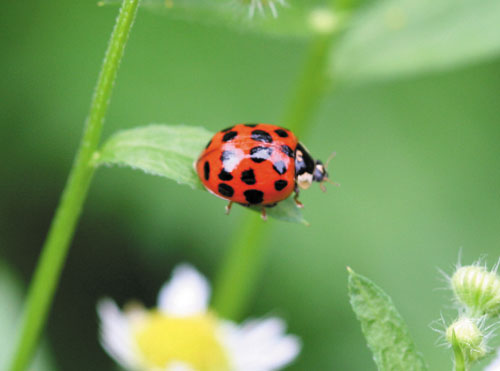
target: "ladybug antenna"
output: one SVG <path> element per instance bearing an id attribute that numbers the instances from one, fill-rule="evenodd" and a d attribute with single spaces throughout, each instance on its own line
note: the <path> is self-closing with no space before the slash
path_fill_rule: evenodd
<path id="1" fill-rule="evenodd" d="M 336 152 L 334 152 L 336 151 L 332 152 L 326 161 L 324 167 L 325 165 L 325 169 L 327 169 L 329 162 L 336 156 Z"/>
<path id="2" fill-rule="evenodd" d="M 326 176 L 325 176 L 320 183 L 320 189 L 324 192 L 326 192 L 326 186 L 325 188 L 324 182 L 328 182 L 335 186 L 339 187 L 341 185 L 340 184 L 333 181 Z M 325 175 L 327 175 L 326 171 L 329 163 L 336 155 L 336 151 L 332 152 L 326 161 L 324 165 L 325 173 Z"/>
<path id="3" fill-rule="evenodd" d="M 337 187 L 340 187 L 340 184 L 335 182 L 330 179 L 326 177 L 324 177 L 322 182 L 320 184 L 320 188 L 324 193 L 327 190 L 324 184 L 324 182 L 328 182 L 333 185 Z"/>
<path id="4" fill-rule="evenodd" d="M 330 183 L 335 186 L 340 187 L 340 184 L 335 182 L 330 179 L 326 177 L 325 176 L 324 181 L 326 181 Z"/>

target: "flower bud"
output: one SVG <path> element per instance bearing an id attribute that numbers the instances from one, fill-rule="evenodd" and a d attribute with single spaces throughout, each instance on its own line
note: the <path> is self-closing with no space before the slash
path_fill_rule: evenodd
<path id="1" fill-rule="evenodd" d="M 470 361 L 474 361 L 483 357 L 486 355 L 487 350 L 483 340 L 484 336 L 474 321 L 466 317 L 461 317 L 449 326 L 446 331 L 446 338 L 448 342 L 454 346 L 459 346 L 465 356 Z"/>
<path id="2" fill-rule="evenodd" d="M 500 312 L 500 277 L 494 272 L 489 272 L 483 267 L 475 265 L 460 267 L 451 278 L 451 286 L 458 301 L 468 307 L 471 314 L 477 317 L 484 314 L 495 315 Z"/>

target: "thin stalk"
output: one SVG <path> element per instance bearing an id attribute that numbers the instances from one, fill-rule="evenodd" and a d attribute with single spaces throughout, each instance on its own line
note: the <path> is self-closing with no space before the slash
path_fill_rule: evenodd
<path id="1" fill-rule="evenodd" d="M 452 339 L 452 346 L 454 354 L 454 371 L 469 371 L 469 368 L 466 360 L 462 350 L 460 346 L 456 340 L 455 332 L 453 330 Z"/>
<path id="2" fill-rule="evenodd" d="M 124 0 L 115 24 L 96 85 L 84 131 L 82 140 L 46 239 L 29 290 L 24 311 L 19 341 L 10 366 L 9 371 L 22 371 L 26 369 L 32 358 L 49 311 L 69 248 L 95 169 L 91 162 L 93 156 L 99 144 L 101 133 L 111 94 L 119 66 L 137 10 L 139 0 Z"/>
<path id="3" fill-rule="evenodd" d="M 459 346 L 455 346 L 453 347 L 454 355 L 454 371 L 469 371 L 469 369 L 465 360 L 462 352 Z"/>
<path id="4" fill-rule="evenodd" d="M 235 235 L 223 264 L 221 270 L 216 278 L 213 302 L 213 306 L 218 315 L 226 318 L 239 319 L 247 305 L 254 291 L 256 282 L 260 272 L 267 246 L 265 242 L 270 228 L 263 222 L 258 214 L 251 212 L 245 219 L 238 231 Z"/>
<path id="5" fill-rule="evenodd" d="M 285 112 L 282 124 L 291 130 L 300 137 L 306 132 L 308 123 L 310 123 L 313 116 L 321 101 L 328 83 L 332 84 L 326 75 L 326 66 L 328 54 L 332 46 L 334 38 L 334 34 L 319 34 L 313 41 L 310 46 L 307 60 L 298 84 L 298 88 L 290 100 Z"/>
<path id="6" fill-rule="evenodd" d="M 216 278 L 213 305 L 218 314 L 224 317 L 236 320 L 240 319 L 253 295 L 268 246 L 266 242 L 270 227 L 268 222 L 263 222 L 257 215 L 248 215 L 242 225 L 231 244 L 220 271 Z M 325 69 L 328 53 L 332 46 L 333 34 L 319 34 L 311 44 L 308 53 L 306 62 L 297 87 L 286 110 L 282 124 L 290 129 L 300 136 L 305 130 L 322 98 L 326 84 Z"/>

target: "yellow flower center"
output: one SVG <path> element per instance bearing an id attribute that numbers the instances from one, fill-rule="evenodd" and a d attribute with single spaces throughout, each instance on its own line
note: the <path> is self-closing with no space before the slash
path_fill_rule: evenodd
<path id="1" fill-rule="evenodd" d="M 211 314 L 207 314 L 185 317 L 170 317 L 158 311 L 154 310 L 145 314 L 135 329 L 135 338 L 142 357 L 148 368 L 165 368 L 172 362 L 184 362 L 197 371 L 229 371 L 229 362 L 225 350 L 216 335 L 216 320 Z"/>

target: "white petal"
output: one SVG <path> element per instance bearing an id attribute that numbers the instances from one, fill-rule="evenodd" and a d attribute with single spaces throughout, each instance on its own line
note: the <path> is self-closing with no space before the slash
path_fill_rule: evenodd
<path id="1" fill-rule="evenodd" d="M 301 345 L 298 337 L 285 334 L 286 325 L 281 319 L 275 318 L 267 318 L 269 319 L 249 321 L 240 326 L 230 322 L 226 322 L 221 325 L 222 340 L 228 348 L 235 371 L 268 371 L 279 370 L 294 360 L 300 352 Z"/>
<path id="2" fill-rule="evenodd" d="M 260 0 L 256 0 L 256 4 L 258 9 L 261 14 L 264 14 L 264 11 L 262 2 Z"/>
<path id="3" fill-rule="evenodd" d="M 196 371 L 195 369 L 188 364 L 184 362 L 178 361 L 172 361 L 174 362 L 170 362 L 166 369 L 166 371 Z"/>
<path id="4" fill-rule="evenodd" d="M 210 287 L 206 279 L 195 269 L 191 265 L 183 264 L 174 269 L 171 280 L 164 285 L 159 293 L 158 304 L 159 309 L 166 314 L 174 316 L 188 316 L 206 312 L 210 295 Z"/>
<path id="5" fill-rule="evenodd" d="M 274 18 L 277 18 L 278 16 L 277 10 L 274 3 L 271 0 L 268 4 L 271 10 L 271 12 Z"/>
<path id="6" fill-rule="evenodd" d="M 497 357 L 483 370 L 486 371 L 500 371 L 500 348 L 497 352 Z"/>
<path id="7" fill-rule="evenodd" d="M 251 0 L 250 6 L 249 9 L 249 17 L 250 19 L 253 18 L 255 10 L 255 1 L 257 0 Z"/>
<path id="8" fill-rule="evenodd" d="M 130 370 L 138 370 L 140 365 L 138 354 L 133 339 L 129 321 L 125 315 L 120 310 L 112 299 L 101 299 L 97 305 L 97 311 L 101 321 L 100 328 L 100 341 L 103 347 L 110 356 L 125 369 Z"/>

